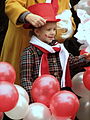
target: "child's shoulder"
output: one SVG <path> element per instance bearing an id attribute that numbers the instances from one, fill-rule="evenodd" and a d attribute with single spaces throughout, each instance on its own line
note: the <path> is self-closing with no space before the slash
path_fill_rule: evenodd
<path id="1" fill-rule="evenodd" d="M 32 44 L 28 44 L 30 45 L 26 47 L 23 52 L 27 52 L 27 51 L 31 53 L 36 51 L 35 45 L 34 47 Z"/>
<path id="2" fill-rule="evenodd" d="M 30 43 L 28 47 L 26 47 L 23 51 L 23 53 L 30 54 L 32 55 L 39 54 L 40 50 Z"/>
<path id="3" fill-rule="evenodd" d="M 29 51 L 33 50 L 31 51 L 35 50 L 35 46 L 30 43 L 29 44 L 24 50 L 31 50 Z"/>

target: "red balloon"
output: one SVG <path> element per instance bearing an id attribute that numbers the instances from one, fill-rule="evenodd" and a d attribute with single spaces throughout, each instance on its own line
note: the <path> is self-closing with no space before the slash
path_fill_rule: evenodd
<path id="1" fill-rule="evenodd" d="M 51 97 L 57 92 L 60 91 L 60 86 L 58 81 L 54 76 L 50 75 L 47 75 L 45 74 L 37 78 L 34 82 L 32 86 L 31 94 L 34 101 L 35 102 L 39 102 L 44 104 L 49 107 Z"/>
<path id="2" fill-rule="evenodd" d="M 0 112 L 6 112 L 14 108 L 17 103 L 19 96 L 18 92 L 15 86 L 9 82 L 4 81 L 0 81 Z"/>
<path id="3" fill-rule="evenodd" d="M 0 112 L 0 120 L 3 120 L 4 115 L 3 112 Z"/>
<path id="4" fill-rule="evenodd" d="M 90 89 L 90 67 L 88 68 L 87 68 L 83 75 L 83 82 L 85 86 L 89 91 Z"/>
<path id="5" fill-rule="evenodd" d="M 73 93 L 69 91 L 63 90 L 64 91 L 60 91 L 55 94 L 52 98 L 50 104 L 50 109 L 53 115 L 61 119 L 61 118 L 64 119 L 74 117 L 72 116 L 76 115 L 77 110 L 78 112 L 79 105 L 79 101 L 76 95 Z"/>
<path id="6" fill-rule="evenodd" d="M 6 62 L 0 62 L 0 81 L 7 81 L 11 83 L 14 83 L 16 78 L 16 73 L 13 67 L 13 66 Z"/>

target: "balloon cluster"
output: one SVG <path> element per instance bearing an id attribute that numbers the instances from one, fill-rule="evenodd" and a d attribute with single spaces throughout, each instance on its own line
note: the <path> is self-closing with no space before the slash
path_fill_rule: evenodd
<path id="1" fill-rule="evenodd" d="M 17 91 L 14 85 L 13 84 L 15 81 L 16 76 L 14 68 L 8 63 L 4 62 L 0 62 L 0 112 L 5 112 L 10 110 L 15 107 L 16 103 L 17 103 L 18 99 L 19 96 Z"/>
<path id="2" fill-rule="evenodd" d="M 63 90 L 62 92 L 60 89 L 60 85 L 58 81 L 54 76 L 45 74 L 46 75 L 43 75 L 37 78 L 34 82 L 32 86 L 32 89 L 31 94 L 33 99 L 35 103 L 32 103 L 34 104 L 29 106 L 31 107 L 32 109 L 36 110 L 34 109 L 36 108 L 35 104 L 40 103 L 44 105 L 49 109 L 47 110 L 50 110 L 52 116 L 50 116 L 49 120 L 65 120 L 72 119 L 74 120 L 74 118 L 78 110 L 79 106 L 79 102 L 77 96 L 73 93 L 69 91 Z M 24 120 L 36 120 L 35 115 L 33 116 L 35 117 L 33 117 L 29 115 L 33 113 L 32 112 L 30 109 L 28 110 L 32 113 L 29 113 Z M 41 119 L 37 117 L 37 120 L 45 120 L 43 119 Z M 34 119 L 28 119 L 32 117 Z M 34 106 L 35 107 L 35 108 L 33 108 L 32 107 Z M 32 111 L 34 112 L 36 111 Z M 45 119 L 46 120 L 46 117 Z"/>
<path id="3" fill-rule="evenodd" d="M 81 97 L 80 100 L 80 106 L 78 112 L 77 111 L 77 116 L 79 120 L 86 120 L 84 119 L 89 120 L 90 119 L 89 115 L 90 111 L 90 67 L 87 67 L 85 72 L 80 72 L 73 77 L 72 80 L 72 89 L 75 94 Z"/>
<path id="4" fill-rule="evenodd" d="M 2 114 L 5 113 L 9 118 L 14 119 L 20 119 L 24 118 L 24 117 L 26 114 L 28 107 L 29 101 L 29 97 L 25 89 L 24 90 L 21 86 L 17 85 L 14 84 L 16 77 L 16 73 L 12 65 L 6 62 L 0 62 L 0 120 L 2 120 L 4 115 Z"/>
<path id="5" fill-rule="evenodd" d="M 43 75 L 39 77 L 35 80 L 35 81 L 32 86 L 32 90 L 31 93 L 34 100 L 34 102 L 39 102 L 45 104 L 48 108 L 50 104 L 50 101 L 53 95 L 60 90 L 60 86 L 58 81 L 54 76 L 50 75 Z"/>
<path id="6" fill-rule="evenodd" d="M 4 119 L 3 118 L 3 113 L 5 113 L 9 118 L 14 119 L 33 120 L 70 120 L 70 119 L 74 120 L 74 119 L 79 107 L 79 102 L 77 96 L 73 93 L 65 90 L 61 91 L 59 82 L 54 76 L 50 75 L 43 75 L 37 78 L 34 82 L 32 86 L 31 95 L 34 101 L 35 102 L 29 105 L 29 98 L 28 94 L 25 89 L 18 85 L 14 84 L 16 78 L 16 74 L 14 69 L 9 63 L 5 62 L 0 62 L 0 120 Z"/>

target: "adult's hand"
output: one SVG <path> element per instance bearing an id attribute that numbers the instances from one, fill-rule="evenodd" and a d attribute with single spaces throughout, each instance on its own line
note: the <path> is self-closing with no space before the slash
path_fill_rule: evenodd
<path id="1" fill-rule="evenodd" d="M 46 24 L 46 20 L 40 16 L 30 13 L 31 14 L 29 14 L 25 17 L 26 21 L 27 21 L 35 27 L 40 27 Z"/>
<path id="2" fill-rule="evenodd" d="M 90 53 L 86 53 L 84 54 L 86 58 L 86 59 L 90 61 Z"/>

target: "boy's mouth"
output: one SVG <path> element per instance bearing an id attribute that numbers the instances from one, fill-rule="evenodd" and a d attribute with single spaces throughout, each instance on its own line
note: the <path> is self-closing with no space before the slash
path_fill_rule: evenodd
<path id="1" fill-rule="evenodd" d="M 47 38 L 54 39 L 54 36 L 49 36 L 45 34 L 45 35 Z"/>

